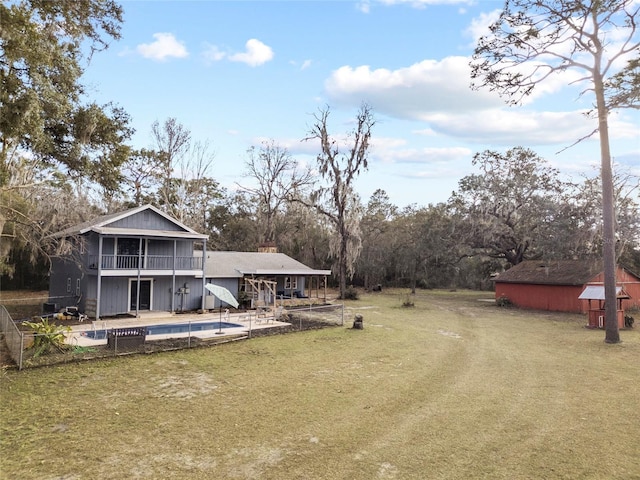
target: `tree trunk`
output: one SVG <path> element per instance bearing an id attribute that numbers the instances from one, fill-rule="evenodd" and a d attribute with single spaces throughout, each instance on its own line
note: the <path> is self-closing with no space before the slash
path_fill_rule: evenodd
<path id="1" fill-rule="evenodd" d="M 346 290 L 347 261 L 347 238 L 344 232 L 344 228 L 341 228 L 340 248 L 339 265 L 339 278 L 340 298 L 343 299 L 345 298 Z"/>
<path id="2" fill-rule="evenodd" d="M 620 343 L 620 338 L 617 317 L 616 278 L 615 225 L 614 193 L 608 129 L 608 110 L 605 103 L 603 82 L 601 75 L 597 74 L 594 77 L 594 82 L 599 124 L 599 131 L 601 154 L 602 203 L 603 209 L 603 256 L 605 303 L 605 343 Z"/>

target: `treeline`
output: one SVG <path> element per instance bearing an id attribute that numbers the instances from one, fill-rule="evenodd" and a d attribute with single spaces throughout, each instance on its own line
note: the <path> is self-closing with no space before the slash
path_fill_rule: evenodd
<path id="1" fill-rule="evenodd" d="M 559 172 L 529 149 L 517 147 L 505 152 L 487 151 L 476 154 L 472 162 L 479 172 L 462 178 L 448 201 L 434 205 L 398 207 L 392 203 L 384 190 L 378 190 L 365 202 L 352 192 L 346 224 L 348 238 L 346 282 L 359 287 L 455 288 L 490 289 L 492 275 L 526 259 L 602 258 L 601 192 L 598 177 L 571 182 L 562 179 Z M 144 163 L 134 154 L 122 166 L 120 187 L 97 203 L 93 194 L 46 181 L 30 188 L 31 196 L 22 199 L 32 222 L 40 225 L 35 244 L 16 240 L 7 257 L 7 265 L 14 270 L 2 278 L 3 289 L 47 287 L 48 257 L 61 246 L 47 243 L 47 235 L 104 213 L 110 213 L 151 202 L 195 230 L 209 234 L 208 249 L 254 251 L 266 243 L 314 268 L 334 269 L 334 285 L 338 285 L 337 226 L 323 213 L 331 207 L 316 196 L 318 179 L 301 167 L 285 148 L 271 142 L 248 149 L 243 180 L 250 186 L 227 191 L 203 169 L 201 175 L 188 178 L 185 172 L 197 172 L 193 165 L 205 165 L 214 158 L 205 157 L 203 144 L 190 145 L 190 133 L 173 118 L 160 125 L 154 124 L 153 130 L 184 139 L 183 152 L 170 170 L 163 166 L 164 150 L 146 150 Z M 616 248 L 620 261 L 635 272 L 640 271 L 640 213 L 638 177 L 621 171 L 615 178 L 618 237 Z M 142 182 L 141 168 L 149 169 Z"/>

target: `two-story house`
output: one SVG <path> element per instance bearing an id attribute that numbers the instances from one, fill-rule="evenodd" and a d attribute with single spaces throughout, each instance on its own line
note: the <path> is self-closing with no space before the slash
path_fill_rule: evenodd
<path id="1" fill-rule="evenodd" d="M 58 307 L 77 306 L 79 310 L 96 319 L 123 314 L 135 314 L 149 310 L 171 312 L 204 308 L 204 287 L 205 281 L 203 255 L 206 251 L 207 235 L 198 233 L 151 205 L 146 205 L 115 214 L 103 216 L 69 228 L 52 236 L 72 247 L 66 253 L 53 259 L 50 279 L 49 300 Z"/>

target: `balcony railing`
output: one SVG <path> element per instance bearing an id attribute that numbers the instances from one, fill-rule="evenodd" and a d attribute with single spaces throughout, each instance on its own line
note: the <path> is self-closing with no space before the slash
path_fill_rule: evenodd
<path id="1" fill-rule="evenodd" d="M 106 270 L 121 270 L 125 269 L 132 270 L 136 270 L 140 267 L 141 270 L 174 270 L 174 257 L 170 256 L 148 255 L 141 257 L 137 255 L 102 255 L 101 260 L 101 269 Z M 175 270 L 200 270 L 202 267 L 202 257 L 184 256 L 175 257 Z M 91 255 L 89 258 L 89 269 L 98 269 L 98 255 Z"/>

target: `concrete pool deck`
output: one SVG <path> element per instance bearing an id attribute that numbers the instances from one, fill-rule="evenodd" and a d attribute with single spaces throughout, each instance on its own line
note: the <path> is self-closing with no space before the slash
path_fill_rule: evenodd
<path id="1" fill-rule="evenodd" d="M 95 346 L 107 344 L 107 339 L 94 339 L 86 335 L 88 332 L 121 328 L 151 326 L 173 324 L 193 324 L 225 322 L 241 325 L 236 327 L 185 332 L 153 335 L 147 338 L 151 340 L 160 340 L 172 338 L 187 338 L 188 336 L 207 339 L 241 335 L 256 330 L 288 325 L 288 323 L 275 320 L 273 314 L 259 317 L 253 312 L 230 313 L 221 317 L 218 312 L 198 314 L 197 313 L 173 314 L 169 312 L 145 312 L 136 317 L 109 319 L 87 322 L 71 326 L 71 331 L 66 334 L 66 343 L 79 346 Z"/>

